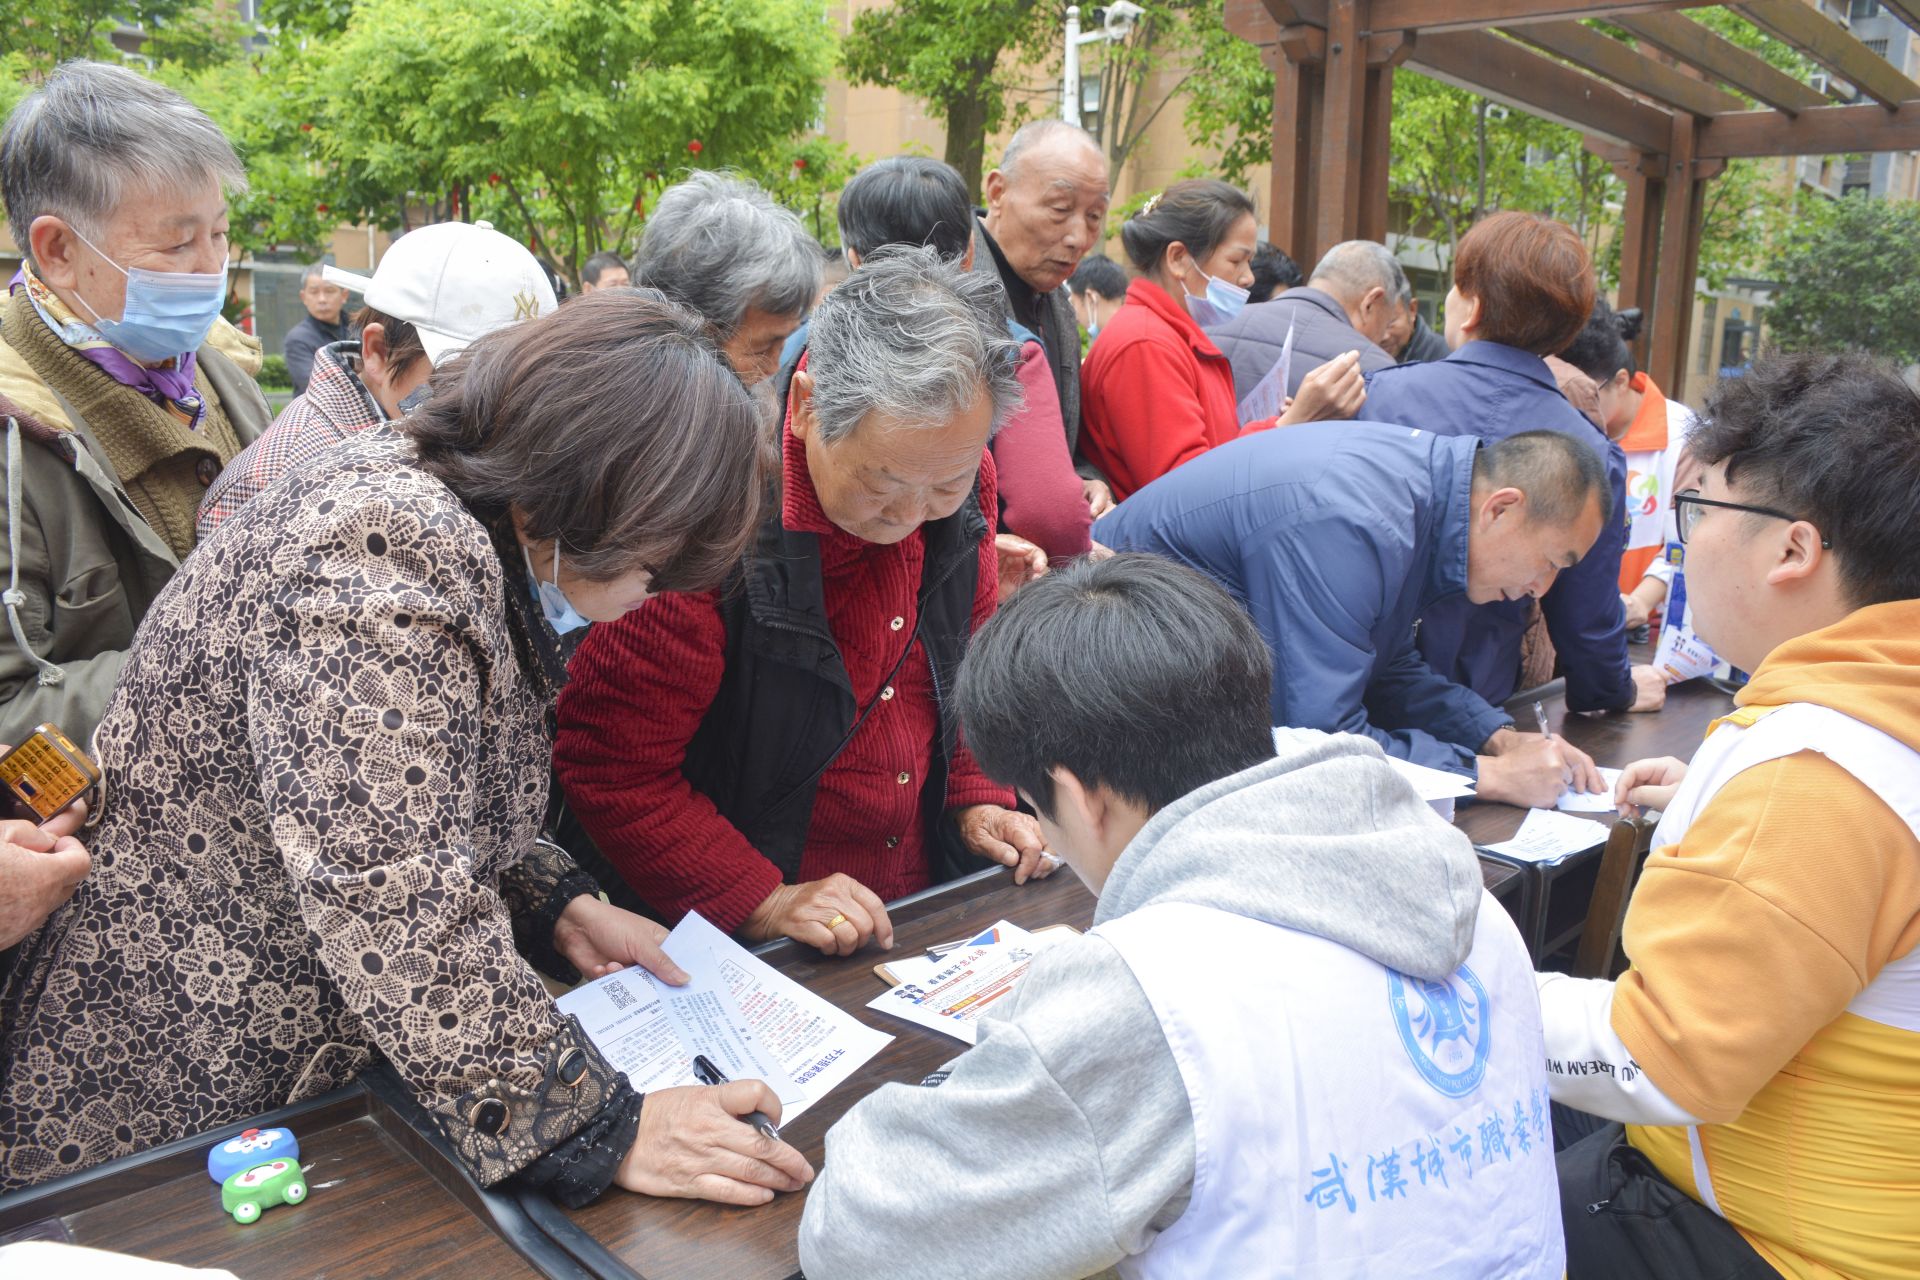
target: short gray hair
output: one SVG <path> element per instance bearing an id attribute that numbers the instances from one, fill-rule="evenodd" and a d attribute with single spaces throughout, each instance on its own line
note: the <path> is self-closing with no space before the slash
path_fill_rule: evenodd
<path id="1" fill-rule="evenodd" d="M 1084 128 L 1056 118 L 1044 118 L 1028 122 L 1017 130 L 1009 141 L 998 166 L 999 171 L 1010 181 L 1016 178 L 1018 165 L 1027 152 L 1058 138 L 1069 136 L 1077 137 L 1105 159 L 1105 153 L 1096 138 Z"/>
<path id="2" fill-rule="evenodd" d="M 875 250 L 850 277 L 819 304 L 809 334 L 807 371 L 813 382 L 811 401 L 823 441 L 831 443 L 847 436 L 870 414 L 878 413 L 897 426 L 937 426 L 974 404 L 983 392 L 992 398 L 994 431 L 1022 403 L 1017 373 L 1020 346 L 1009 334 L 998 278 L 991 273 L 965 271 L 924 246 L 887 245 Z"/>
<path id="3" fill-rule="evenodd" d="M 324 273 L 327 263 L 320 261 L 309 265 L 302 271 L 302 287 L 312 284 L 317 280 L 324 280 Z"/>
<path id="4" fill-rule="evenodd" d="M 730 174 L 696 170 L 659 197 L 631 263 L 633 284 L 654 288 L 698 312 L 726 338 L 734 334 L 750 306 L 780 316 L 799 316 L 812 304 L 820 285 L 825 254 L 793 213 L 777 205 L 759 185 Z"/>
<path id="5" fill-rule="evenodd" d="M 226 193 L 241 193 L 247 189 L 246 173 L 230 142 L 212 120 L 178 93 L 125 68 L 93 61 L 69 61 L 56 68 L 46 81 L 17 104 L 0 132 L 0 192 L 15 245 L 30 259 L 30 227 L 38 217 L 51 215 L 96 234 L 126 199 L 141 193 L 177 190 L 194 181 L 218 182 Z"/>
<path id="6" fill-rule="evenodd" d="M 1332 290 L 1343 303 L 1356 303 L 1374 287 L 1383 288 L 1389 300 L 1403 306 L 1412 300 L 1412 287 L 1398 258 L 1382 244 L 1365 240 L 1351 240 L 1332 246 L 1315 267 L 1308 280 L 1310 286 L 1328 283 L 1336 287 Z"/>

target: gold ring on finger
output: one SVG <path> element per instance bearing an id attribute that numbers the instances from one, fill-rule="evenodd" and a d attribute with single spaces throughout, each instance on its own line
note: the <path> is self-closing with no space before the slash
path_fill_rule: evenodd
<path id="1" fill-rule="evenodd" d="M 843 913 L 839 913 L 826 922 L 826 927 L 831 930 L 839 925 L 848 922 L 848 917 Z"/>

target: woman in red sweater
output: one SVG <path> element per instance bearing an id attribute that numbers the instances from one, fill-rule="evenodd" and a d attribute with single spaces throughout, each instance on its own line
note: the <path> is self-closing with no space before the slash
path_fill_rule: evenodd
<path id="1" fill-rule="evenodd" d="M 1201 327 L 1230 318 L 1246 302 L 1257 235 L 1253 204 L 1247 194 L 1221 181 L 1196 179 L 1174 183 L 1122 226 L 1121 238 L 1137 274 L 1127 290 L 1125 303 L 1094 344 L 1082 369 L 1083 408 L 1082 453 L 1107 478 L 1116 502 L 1195 456 L 1241 435 L 1231 366 Z M 1277 420 L 1278 424 L 1351 415 L 1365 396 L 1356 361 L 1342 359 L 1316 369 Z M 1246 426 L 1249 431 L 1277 425 L 1269 417 Z"/>

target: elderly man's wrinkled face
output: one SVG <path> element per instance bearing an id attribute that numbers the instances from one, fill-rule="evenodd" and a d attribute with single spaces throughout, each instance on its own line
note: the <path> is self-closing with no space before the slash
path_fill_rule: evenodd
<path id="1" fill-rule="evenodd" d="M 802 316 L 798 314 L 776 314 L 750 305 L 732 336 L 722 344 L 722 350 L 741 381 L 750 387 L 774 375 L 779 370 L 781 352 L 787 339 L 800 324 Z"/>
<path id="2" fill-rule="evenodd" d="M 83 317 L 117 320 L 123 317 L 128 269 L 141 268 L 157 272 L 214 274 L 221 271 L 228 260 L 228 206 L 217 182 L 195 189 L 132 193 L 98 229 L 78 228 L 50 214 L 35 219 L 29 233 L 37 269 L 42 280 L 72 306 L 76 292 L 84 304 L 75 310 Z"/>
<path id="3" fill-rule="evenodd" d="M 1468 543 L 1467 599 L 1476 604 L 1538 598 L 1550 588 L 1560 572 L 1572 567 L 1589 551 L 1602 529 L 1602 512 L 1598 499 L 1591 500 L 1579 515 L 1568 521 L 1537 520 L 1523 491 L 1511 487 L 1485 492 L 1476 484 L 1472 499 L 1473 511 Z"/>
<path id="4" fill-rule="evenodd" d="M 988 174 L 985 184 L 986 226 L 1014 271 L 1034 290 L 1044 293 L 1062 285 L 1102 234 L 1110 197 L 1108 166 L 1104 153 L 1089 139 L 1070 135 L 1037 142 L 1020 156 L 1013 176 L 996 169 Z"/>
<path id="5" fill-rule="evenodd" d="M 812 408 L 813 376 L 801 371 L 793 377 L 791 430 L 804 441 L 809 472 L 824 513 L 837 527 L 868 542 L 889 546 L 905 539 L 927 521 L 940 519 L 957 512 L 972 490 L 993 423 L 993 402 L 984 385 L 968 407 L 941 422 L 901 424 L 871 413 L 847 435 L 831 443 L 822 438 Z"/>
<path id="6" fill-rule="evenodd" d="M 337 324 L 348 297 L 348 290 L 316 276 L 304 283 L 300 293 L 301 301 L 313 318 L 324 324 Z"/>

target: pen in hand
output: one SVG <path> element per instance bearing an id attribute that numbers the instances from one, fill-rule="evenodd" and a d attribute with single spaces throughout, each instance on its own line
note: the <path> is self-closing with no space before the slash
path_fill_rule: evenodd
<path id="1" fill-rule="evenodd" d="M 730 1083 L 729 1079 L 706 1055 L 696 1054 L 693 1058 L 693 1069 L 696 1077 L 703 1085 L 718 1086 Z M 769 1117 L 763 1112 L 755 1110 L 740 1118 L 764 1136 L 776 1142 L 781 1141 L 780 1132 Z"/>
<path id="2" fill-rule="evenodd" d="M 1544 740 L 1551 743 L 1553 739 L 1547 715 L 1542 701 L 1536 699 L 1532 705 L 1540 733 Z M 1570 785 L 1571 777 L 1571 770 L 1563 764 L 1563 785 Z"/>

